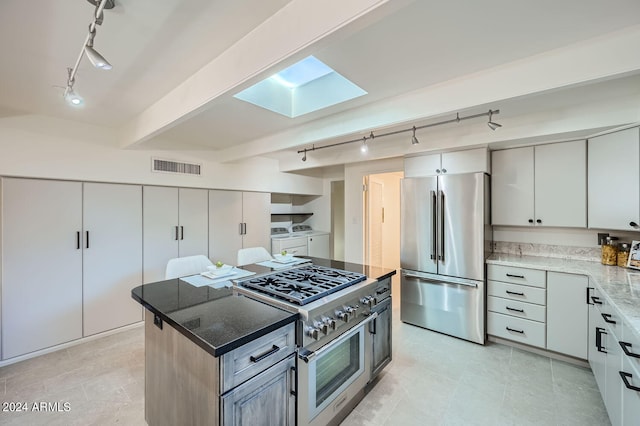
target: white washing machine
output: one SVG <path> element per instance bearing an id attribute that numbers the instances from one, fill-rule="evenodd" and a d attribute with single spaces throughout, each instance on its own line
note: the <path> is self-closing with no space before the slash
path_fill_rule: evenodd
<path id="1" fill-rule="evenodd" d="M 294 255 L 305 255 L 322 258 L 330 258 L 330 233 L 321 231 L 315 231 L 308 225 L 301 225 L 295 224 L 288 229 L 283 227 L 272 228 L 271 232 L 272 246 L 272 254 L 280 253 L 284 250 Z"/>

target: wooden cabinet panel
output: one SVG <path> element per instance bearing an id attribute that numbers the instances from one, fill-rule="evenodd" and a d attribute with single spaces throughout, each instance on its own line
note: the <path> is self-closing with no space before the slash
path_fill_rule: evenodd
<path id="1" fill-rule="evenodd" d="M 78 182 L 4 178 L 2 182 L 2 358 L 6 359 L 74 340 L 82 337 L 82 184 Z"/>
<path id="2" fill-rule="evenodd" d="M 638 229 L 630 226 L 630 221 L 640 225 L 640 129 L 634 128 L 593 138 L 588 141 L 588 228 L 619 230 L 631 230 Z"/>
<path id="3" fill-rule="evenodd" d="M 412 177 L 433 176 L 438 174 L 441 166 L 441 154 L 433 154 L 429 155 L 426 155 L 404 158 L 404 177 Z"/>
<path id="4" fill-rule="evenodd" d="M 245 233 L 243 236 L 243 247 L 263 247 L 268 250 L 270 246 L 270 233 L 271 221 L 270 210 L 271 202 L 269 193 L 249 192 L 242 192 L 243 199 L 242 204 L 242 220 L 245 224 Z"/>
<path id="5" fill-rule="evenodd" d="M 213 262 L 221 261 L 226 264 L 236 265 L 237 259 L 237 251 L 242 248 L 242 237 L 240 230 L 242 219 L 242 193 L 235 191 L 209 190 L 209 255 Z"/>
<path id="6" fill-rule="evenodd" d="M 545 324 L 538 322 L 514 317 L 509 315 L 505 315 L 493 312 L 489 312 L 487 316 L 487 333 L 499 337 L 515 341 L 529 345 L 544 348 L 545 346 Z"/>
<path id="7" fill-rule="evenodd" d="M 142 307 L 131 298 L 131 288 L 142 284 L 142 187 L 133 185 L 84 183 L 83 198 L 84 247 L 83 254 L 83 335 L 87 336 L 133 323 L 142 320 Z"/>
<path id="8" fill-rule="evenodd" d="M 179 190 L 178 223 L 180 227 L 179 252 L 180 257 L 199 255 L 203 255 L 208 256 L 209 247 L 208 240 L 208 228 L 209 224 L 208 213 L 208 190 L 180 188 Z"/>
<path id="9" fill-rule="evenodd" d="M 456 174 L 478 172 L 490 173 L 488 150 L 484 148 L 447 152 L 440 154 L 431 154 L 405 158 L 404 165 L 404 177 L 410 177 L 433 176 L 441 174 Z"/>
<path id="10" fill-rule="evenodd" d="M 588 285 L 588 277 L 579 275 L 553 272 L 547 272 L 547 349 L 587 360 L 588 334 L 588 306 L 586 300 L 586 292 Z"/>
<path id="11" fill-rule="evenodd" d="M 492 152 L 492 175 L 491 180 L 492 188 L 491 192 L 492 202 L 492 225 L 501 225 L 528 226 L 534 222 L 534 174 L 533 147 L 525 147 L 523 148 L 502 150 Z"/>
<path id="12" fill-rule="evenodd" d="M 542 270 L 531 269 L 491 264 L 487 266 L 487 277 L 489 280 L 493 280 L 516 284 L 520 284 L 535 287 L 546 288 L 546 271 Z"/>
<path id="13" fill-rule="evenodd" d="M 487 303 L 488 311 L 509 315 L 544 323 L 546 320 L 546 310 L 545 306 L 508 299 L 492 296 L 487 296 Z"/>
<path id="14" fill-rule="evenodd" d="M 586 206 L 587 178 L 586 141 L 574 141 L 570 142 L 535 146 L 535 165 L 534 169 L 535 183 L 535 224 L 543 226 L 574 227 L 587 227 L 587 221 Z"/>
<path id="15" fill-rule="evenodd" d="M 546 305 L 546 290 L 541 288 L 527 286 L 516 284 L 505 283 L 496 281 L 488 280 L 488 295 L 493 296 L 542 305 Z"/>
<path id="16" fill-rule="evenodd" d="M 143 189 L 143 278 L 144 284 L 164 280 L 165 276 L 166 265 L 171 258 L 179 257 L 178 201 L 178 188 L 146 186 Z"/>

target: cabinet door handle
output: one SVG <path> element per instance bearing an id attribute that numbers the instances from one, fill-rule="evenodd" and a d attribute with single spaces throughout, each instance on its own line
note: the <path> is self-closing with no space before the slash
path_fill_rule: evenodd
<path id="1" fill-rule="evenodd" d="M 613 320 L 611 320 L 611 314 L 607 314 L 601 313 L 601 315 L 603 318 L 605 322 L 612 324 L 617 324 L 617 322 Z"/>
<path id="2" fill-rule="evenodd" d="M 524 331 L 523 330 L 519 330 L 511 328 L 507 326 L 506 328 L 508 331 L 515 332 L 520 334 L 524 334 Z"/>
<path id="3" fill-rule="evenodd" d="M 507 277 L 518 278 L 524 279 L 525 277 L 522 275 L 518 275 L 506 273 L 506 275 Z"/>
<path id="4" fill-rule="evenodd" d="M 602 336 L 603 334 L 607 334 L 604 328 L 596 327 L 596 347 L 598 351 L 603 353 L 607 353 L 602 344 Z"/>
<path id="5" fill-rule="evenodd" d="M 85 232 L 86 238 L 86 248 L 88 249 L 90 247 L 89 240 L 89 231 L 87 231 Z"/>
<path id="6" fill-rule="evenodd" d="M 542 222 L 542 220 L 541 219 L 537 219 L 536 222 L 536 223 L 541 224 Z"/>
<path id="7" fill-rule="evenodd" d="M 507 310 L 521 313 L 524 313 L 524 310 L 523 309 L 519 309 L 513 308 L 506 306 L 506 308 Z"/>
<path id="8" fill-rule="evenodd" d="M 179 227 L 177 226 L 173 227 L 175 228 L 175 240 L 178 240 L 179 238 Z"/>
<path id="9" fill-rule="evenodd" d="M 632 344 L 627 342 L 621 341 L 619 341 L 619 344 L 626 355 L 630 357 L 636 358 L 640 358 L 640 354 L 638 354 L 634 353 L 629 350 L 632 346 Z"/>
<path id="10" fill-rule="evenodd" d="M 180 226 L 181 235 L 180 240 L 184 240 L 184 226 Z"/>
<path id="11" fill-rule="evenodd" d="M 586 290 L 586 303 L 587 305 L 591 305 L 593 303 L 590 303 L 590 290 L 592 289 L 591 287 L 587 287 Z"/>
<path id="12" fill-rule="evenodd" d="M 257 356 L 250 356 L 250 360 L 255 363 L 256 363 L 279 351 L 281 349 L 277 346 L 273 344 L 272 348 L 261 354 Z"/>
<path id="13" fill-rule="evenodd" d="M 634 228 L 638 228 L 638 224 L 636 222 L 632 221 L 629 224 L 630 226 Z"/>
<path id="14" fill-rule="evenodd" d="M 376 331 L 377 325 L 377 318 L 375 319 L 369 323 L 369 332 L 374 335 L 376 334 L 377 330 Z"/>
<path id="15" fill-rule="evenodd" d="M 515 292 L 507 290 L 506 289 L 506 293 L 511 295 L 524 296 L 525 296 L 525 294 L 521 292 Z"/>
<path id="16" fill-rule="evenodd" d="M 76 248 L 78 251 L 81 247 L 80 246 L 80 231 L 77 231 L 76 234 Z"/>
<path id="17" fill-rule="evenodd" d="M 534 223 L 534 220 L 532 219 L 528 219 L 528 223 Z"/>
<path id="18" fill-rule="evenodd" d="M 594 304 L 601 305 L 602 305 L 602 302 L 601 302 L 599 297 L 593 296 L 591 296 L 591 298 Z"/>
<path id="19" fill-rule="evenodd" d="M 628 378 L 632 378 L 633 376 L 632 374 L 621 371 L 619 371 L 619 374 L 626 388 L 633 391 L 640 392 L 640 387 L 634 386 L 626 379 Z"/>
<path id="20" fill-rule="evenodd" d="M 290 394 L 294 396 L 296 396 L 297 392 L 296 373 L 296 368 L 294 367 L 290 367 L 289 374 L 290 372 Z"/>
<path id="21" fill-rule="evenodd" d="M 431 235 L 432 239 L 430 260 L 436 260 L 437 246 L 436 240 L 437 228 L 437 218 L 436 214 L 437 206 L 437 200 L 435 191 L 430 191 L 431 195 L 431 209 L 432 225 L 431 229 L 432 233 Z"/>
<path id="22" fill-rule="evenodd" d="M 243 223 L 239 223 L 239 234 L 242 235 L 243 235 Z"/>

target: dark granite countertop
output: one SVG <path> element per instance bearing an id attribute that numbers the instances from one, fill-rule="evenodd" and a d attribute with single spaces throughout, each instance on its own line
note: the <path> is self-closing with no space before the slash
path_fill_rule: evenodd
<path id="1" fill-rule="evenodd" d="M 259 337 L 297 320 L 298 314 L 285 311 L 238 294 L 231 288 L 196 287 L 180 279 L 171 279 L 135 287 L 132 291 L 132 297 L 147 309 L 214 356 L 218 357 Z M 320 258 L 310 258 L 314 264 L 362 273 L 371 278 L 381 280 L 396 274 L 395 270 Z M 241 268 L 260 274 L 274 272 L 271 268 L 255 265 L 248 265 Z"/>

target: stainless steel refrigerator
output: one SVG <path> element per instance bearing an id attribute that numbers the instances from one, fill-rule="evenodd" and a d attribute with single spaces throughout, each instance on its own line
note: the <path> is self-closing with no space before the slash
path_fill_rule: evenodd
<path id="1" fill-rule="evenodd" d="M 401 321 L 482 344 L 485 342 L 485 260 L 491 251 L 492 233 L 490 225 L 489 192 L 489 176 L 483 173 L 462 174 L 402 179 L 401 187 Z"/>

